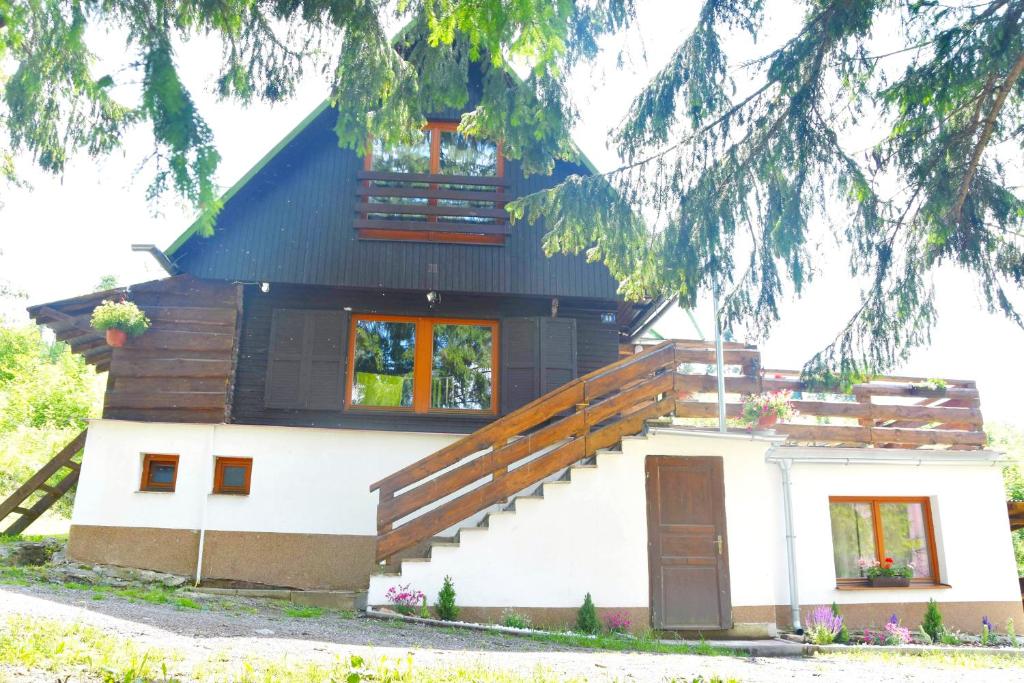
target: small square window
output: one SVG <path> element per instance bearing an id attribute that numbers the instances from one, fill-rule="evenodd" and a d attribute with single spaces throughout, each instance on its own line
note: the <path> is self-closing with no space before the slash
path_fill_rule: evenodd
<path id="1" fill-rule="evenodd" d="M 250 491 L 250 485 L 252 462 L 252 458 L 240 458 L 218 457 L 216 461 L 215 470 L 214 493 L 248 495 Z"/>
<path id="2" fill-rule="evenodd" d="M 174 492 L 179 459 L 179 455 L 153 454 L 144 454 L 143 469 L 140 491 L 166 492 Z"/>

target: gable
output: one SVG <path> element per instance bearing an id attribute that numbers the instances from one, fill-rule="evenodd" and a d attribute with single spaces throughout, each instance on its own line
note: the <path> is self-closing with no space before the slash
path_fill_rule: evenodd
<path id="1" fill-rule="evenodd" d="M 202 278 L 376 288 L 449 291 L 615 299 L 617 285 L 603 265 L 586 263 L 584 256 L 545 256 L 541 246 L 544 224 L 517 223 L 503 246 L 374 241 L 359 239 L 355 228 L 358 176 L 365 160 L 352 150 L 339 148 L 333 129 L 337 112 L 323 105 L 246 178 L 229 191 L 213 237 L 186 235 L 168 251 L 178 269 Z M 547 188 L 574 174 L 588 174 L 588 170 L 577 164 L 558 162 L 552 175 L 524 177 L 517 161 L 508 160 L 504 168 L 510 199 Z M 458 120 L 458 113 L 448 112 L 449 120 Z"/>

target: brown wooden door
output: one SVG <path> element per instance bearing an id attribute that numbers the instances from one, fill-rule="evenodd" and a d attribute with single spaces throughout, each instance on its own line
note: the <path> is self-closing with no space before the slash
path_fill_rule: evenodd
<path id="1" fill-rule="evenodd" d="M 725 516 L 722 459 L 717 457 L 690 457 L 648 456 L 646 462 L 652 626 L 661 629 L 724 629 L 732 626 Z"/>

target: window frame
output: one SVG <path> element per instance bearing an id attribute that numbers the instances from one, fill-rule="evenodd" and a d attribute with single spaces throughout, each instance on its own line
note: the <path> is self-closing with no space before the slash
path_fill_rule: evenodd
<path id="1" fill-rule="evenodd" d="M 446 242 L 455 243 L 500 246 L 506 242 L 506 235 L 498 234 L 459 233 L 431 229 L 431 224 L 437 222 L 436 217 L 427 215 L 423 230 L 394 230 L 383 228 L 367 228 L 359 230 L 360 239 L 395 241 Z M 429 174 L 441 176 L 440 163 L 441 134 L 445 132 L 457 132 L 459 121 L 429 120 L 422 130 L 429 131 L 429 151 L 428 168 Z M 496 148 L 495 171 L 495 178 L 505 178 L 505 161 L 502 142 L 495 141 Z M 374 170 L 373 142 L 371 138 L 368 143 L 363 166 L 365 171 L 370 172 Z M 436 206 L 436 200 L 429 200 L 427 204 Z M 499 186 L 497 190 L 500 195 L 502 190 Z"/>
<path id="2" fill-rule="evenodd" d="M 871 505 L 872 514 L 872 524 L 875 546 L 876 559 L 880 564 L 886 556 L 884 532 L 882 525 L 880 505 L 887 503 L 910 503 L 921 504 L 925 525 L 925 538 L 928 548 L 931 577 L 911 577 L 911 585 L 928 586 L 943 585 L 940 574 L 931 502 L 931 498 L 926 496 L 830 496 L 828 500 L 829 504 L 836 503 L 858 503 Z M 836 576 L 837 587 L 868 586 L 867 578 L 843 578 Z M 831 535 L 831 524 L 830 526 L 830 537 L 834 548 L 835 539 Z M 833 570 L 835 561 L 833 548 Z"/>
<path id="3" fill-rule="evenodd" d="M 489 416 L 498 414 L 500 367 L 499 335 L 500 327 L 498 320 L 420 316 L 351 313 L 350 318 L 348 353 L 346 365 L 345 411 L 388 412 L 441 415 L 448 414 Z M 354 367 L 357 325 L 361 321 L 414 323 L 416 327 L 416 341 L 413 360 L 413 406 L 375 406 L 357 405 L 352 402 L 355 376 Z M 447 324 L 485 326 L 492 330 L 491 405 L 489 409 L 435 408 L 430 406 L 431 394 L 430 390 L 434 345 L 433 326 Z M 428 343 L 419 343 L 423 339 L 429 339 Z"/>
<path id="4" fill-rule="evenodd" d="M 430 133 L 429 147 L 430 153 L 428 163 L 430 175 L 441 175 L 440 164 L 441 132 L 458 132 L 459 121 L 428 120 L 426 125 L 421 129 Z M 505 178 L 505 159 L 503 153 L 503 144 L 499 141 L 494 141 L 496 146 L 495 173 L 494 178 Z M 371 140 L 367 147 L 367 151 L 364 158 L 364 171 L 373 171 L 373 145 Z"/>
<path id="5" fill-rule="evenodd" d="M 146 492 L 173 493 L 176 489 L 176 483 L 180 460 L 180 455 L 174 454 L 143 453 L 142 473 L 139 491 Z M 173 476 L 170 484 L 154 484 L 150 482 L 153 464 L 173 464 Z"/>
<path id="6" fill-rule="evenodd" d="M 220 495 L 249 495 L 251 487 L 252 461 L 251 457 L 217 456 L 215 460 L 215 467 L 213 493 Z M 241 466 L 245 468 L 245 481 L 241 487 L 225 486 L 223 480 L 225 467 L 234 467 Z"/>

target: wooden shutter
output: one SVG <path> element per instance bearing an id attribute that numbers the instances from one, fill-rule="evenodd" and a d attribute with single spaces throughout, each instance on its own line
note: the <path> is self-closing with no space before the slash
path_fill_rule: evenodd
<path id="1" fill-rule="evenodd" d="M 576 323 L 575 319 L 554 319 L 546 317 L 510 318 L 502 320 L 502 356 L 500 381 L 502 389 L 502 412 L 507 414 L 544 394 L 565 384 L 577 376 L 577 360 Z"/>
<path id="2" fill-rule="evenodd" d="M 265 405 L 269 408 L 339 410 L 342 406 L 346 337 L 345 333 L 347 314 L 340 311 L 285 309 L 274 309 L 272 316 L 265 394 Z"/>
<path id="3" fill-rule="evenodd" d="M 575 379 L 577 375 L 577 353 L 576 320 L 569 318 L 548 318 L 539 318 L 540 348 L 540 361 L 539 394 L 543 395 Z"/>
<path id="4" fill-rule="evenodd" d="M 501 321 L 502 338 L 501 343 L 501 372 L 500 376 L 501 396 L 501 409 L 503 413 L 508 413 L 524 405 L 539 396 L 539 318 L 525 317 L 523 318 L 506 318 Z"/>

